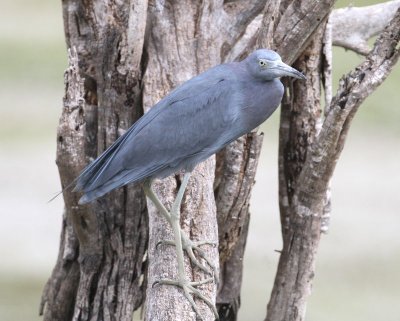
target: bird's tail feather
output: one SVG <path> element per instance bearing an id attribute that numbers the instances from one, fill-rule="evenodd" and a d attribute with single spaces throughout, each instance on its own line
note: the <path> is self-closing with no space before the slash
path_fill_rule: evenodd
<path id="1" fill-rule="evenodd" d="M 51 199 L 46 202 L 49 203 L 53 201 L 55 199 L 65 191 L 72 187 L 74 183 L 75 184 L 77 180 L 77 178 L 76 178 L 71 182 L 66 186 L 67 187 L 62 188 L 62 190 L 57 193 L 56 194 L 56 195 L 51 198 Z"/>
<path id="2" fill-rule="evenodd" d="M 101 170 L 104 166 L 113 156 L 117 150 L 120 145 L 121 141 L 118 140 L 112 144 L 107 150 L 103 152 L 103 154 L 87 166 L 78 177 L 76 180 L 76 185 L 73 191 L 84 191 L 87 186 L 89 186 L 98 175 Z"/>
<path id="3" fill-rule="evenodd" d="M 156 165 L 144 172 L 140 168 L 137 170 L 128 170 L 122 171 L 117 174 L 111 179 L 105 183 L 91 190 L 86 190 L 83 196 L 79 199 L 79 204 L 85 204 L 90 202 L 96 199 L 117 188 L 132 183 L 139 182 L 148 177 L 158 170 L 163 168 L 166 166 L 162 166 Z"/>
<path id="4" fill-rule="evenodd" d="M 130 132 L 134 130 L 135 126 L 132 126 L 122 135 L 108 148 L 95 160 L 85 168 L 76 180 L 76 185 L 73 191 L 84 191 L 91 188 L 95 182 L 109 163 L 114 157 L 123 144 Z"/>

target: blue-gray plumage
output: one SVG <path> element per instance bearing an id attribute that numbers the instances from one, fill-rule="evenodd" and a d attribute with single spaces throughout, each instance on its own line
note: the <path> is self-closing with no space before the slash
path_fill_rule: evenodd
<path id="1" fill-rule="evenodd" d="M 179 286 L 200 319 L 202 319 L 196 304 L 190 294 L 202 299 L 213 311 L 217 319 L 218 314 L 214 303 L 194 287 L 213 281 L 209 279 L 197 282 L 190 282 L 185 275 L 183 250 L 185 250 L 193 264 L 208 274 L 213 274 L 216 280 L 218 273 L 211 261 L 205 255 L 200 246 L 214 243 L 208 241 L 194 242 L 180 229 L 180 206 L 191 172 L 196 164 L 206 159 L 240 136 L 251 131 L 267 119 L 276 109 L 280 103 L 284 89 L 278 77 L 289 76 L 301 79 L 305 78 L 301 73 L 282 62 L 278 54 L 270 50 L 261 49 L 254 52 L 243 61 L 219 65 L 195 77 L 178 87 L 154 106 L 98 158 L 85 169 L 77 179 L 75 191 L 84 191 L 79 204 L 87 203 L 115 189 L 130 183 L 144 181 L 144 191 L 171 226 L 174 233 L 174 241 L 161 241 L 162 243 L 175 245 L 178 265 L 178 280 L 163 279 L 155 282 L 159 284 Z M 183 169 L 185 173 L 176 198 L 170 211 L 165 208 L 151 188 L 153 178 L 164 177 Z M 196 258 L 194 251 L 210 266 L 211 270 Z"/>
<path id="2" fill-rule="evenodd" d="M 85 192 L 79 203 L 83 204 L 92 201 L 114 189 L 130 183 L 139 182 L 146 179 L 163 178 L 183 169 L 188 172 L 192 171 L 195 165 L 212 155 L 234 140 L 258 126 L 274 112 L 280 103 L 284 88 L 278 77 L 289 76 L 305 79 L 301 73 L 282 62 L 278 54 L 271 50 L 261 49 L 254 52 L 243 61 L 218 65 L 182 84 L 160 101 L 99 157 L 86 168 L 77 179 L 75 190 Z"/>

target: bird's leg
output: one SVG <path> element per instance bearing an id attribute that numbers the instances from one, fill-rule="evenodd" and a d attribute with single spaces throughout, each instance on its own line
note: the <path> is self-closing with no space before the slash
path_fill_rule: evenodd
<path id="1" fill-rule="evenodd" d="M 192 263 L 204 272 L 214 276 L 216 282 L 218 285 L 219 279 L 218 274 L 215 266 L 208 258 L 205 253 L 199 246 L 206 245 L 211 245 L 215 246 L 218 244 L 216 242 L 208 241 L 193 241 L 187 236 L 185 232 L 180 229 L 183 250 L 186 251 Z M 159 211 L 172 228 L 171 215 L 165 207 L 160 201 L 157 196 L 154 192 L 151 187 L 152 182 L 149 180 L 145 182 L 143 187 L 146 194 L 156 206 Z M 180 205 L 186 188 L 190 177 L 190 173 L 186 173 L 184 177 L 176 198 L 174 202 L 176 208 L 177 204 L 180 211 Z M 156 248 L 161 244 L 170 245 L 176 245 L 175 241 L 171 240 L 162 240 L 157 243 Z M 207 263 L 211 268 L 211 270 L 202 264 L 200 262 L 196 257 L 194 252 L 198 253 Z M 181 191 L 180 200 L 178 198 L 180 190 Z M 179 201 L 179 204 L 176 202 Z"/>
<path id="2" fill-rule="evenodd" d="M 173 244 L 176 246 L 176 252 L 178 264 L 178 280 L 163 279 L 156 282 L 154 284 L 169 285 L 175 285 L 182 288 L 185 296 L 188 300 L 199 318 L 202 319 L 201 315 L 198 310 L 197 306 L 190 294 L 191 294 L 203 300 L 208 305 L 215 315 L 216 319 L 218 319 L 218 314 L 214 303 L 195 288 L 196 286 L 212 282 L 213 278 L 206 279 L 198 282 L 191 282 L 187 280 L 185 273 L 184 264 L 183 243 L 185 242 L 186 251 L 194 264 L 204 270 L 206 269 L 194 256 L 192 248 L 194 248 L 201 244 L 206 244 L 211 242 L 192 242 L 186 235 L 182 233 L 180 225 L 180 209 L 182 200 L 190 177 L 190 173 L 185 173 L 182 182 L 175 200 L 169 213 L 153 191 L 152 191 L 150 182 L 145 183 L 144 189 L 147 196 L 151 199 L 162 214 L 170 224 L 174 234 L 174 241 L 164 241 L 164 243 Z M 210 261 L 205 258 L 204 251 L 201 253 L 208 263 Z M 207 269 L 206 272 L 210 273 Z"/>
<path id="3" fill-rule="evenodd" d="M 146 195 L 155 205 L 164 218 L 168 221 L 169 224 L 171 224 L 171 217 L 169 212 L 168 211 L 158 198 L 156 194 L 154 192 L 151 187 L 152 181 L 148 180 L 144 182 L 143 188 Z"/>

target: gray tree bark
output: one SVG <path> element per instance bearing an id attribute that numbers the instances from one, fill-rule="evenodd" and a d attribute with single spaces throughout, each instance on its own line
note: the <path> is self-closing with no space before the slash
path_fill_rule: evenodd
<path id="1" fill-rule="evenodd" d="M 244 0 L 166 1 L 159 0 L 118 2 L 107 0 L 64 0 L 63 13 L 67 46 L 71 49 L 69 55 L 70 66 L 65 75 L 66 92 L 57 137 L 57 162 L 63 187 L 67 186 L 87 164 L 105 149 L 137 119 L 175 86 L 212 66 L 228 60 L 239 59 L 258 47 L 267 47 L 277 50 L 286 62 L 293 63 L 308 75 L 307 83 L 287 82 L 289 92 L 283 101 L 280 135 L 280 203 L 284 244 L 266 320 L 302 320 L 314 272 L 313 266 L 321 230 L 321 217 L 329 208 L 328 188 L 333 169 L 342 148 L 351 119 L 362 100 L 390 71 L 398 56 L 396 23 L 381 37 L 360 73 L 352 75 L 340 85 L 342 91 L 334 99 L 324 118 L 321 111 L 319 82 L 327 80 L 329 60 L 322 53 L 327 44 L 326 21 L 335 0 L 311 1 L 289 1 Z M 91 205 L 77 206 L 79 196 L 66 188 L 63 193 L 65 205 L 58 260 L 43 293 L 41 311 L 45 320 L 132 320 L 133 311 L 144 304 L 146 320 L 196 320 L 194 313 L 178 288 L 151 285 L 161 277 L 175 278 L 176 270 L 174 251 L 168 246 L 155 247 L 158 241 L 171 238 L 171 233 L 151 202 L 146 203 L 140 184 L 119 189 Z M 219 247 L 204 246 L 204 250 L 216 267 L 220 266 L 219 284 L 208 284 L 199 288 L 205 295 L 216 300 L 221 320 L 236 320 L 239 307 L 243 257 L 250 218 L 249 203 L 263 137 L 254 131 L 231 144 L 217 155 L 196 167 L 183 200 L 181 226 L 194 239 L 219 241 Z M 182 176 L 178 173 L 155 184 L 155 190 L 167 208 L 171 205 Z M 186 262 L 186 272 L 194 281 L 208 277 Z M 205 320 L 213 320 L 213 313 L 199 300 L 200 309 Z M 393 34 L 392 43 L 386 38 Z"/>
<path id="2" fill-rule="evenodd" d="M 295 65 L 307 73 L 307 81 L 302 83 L 298 82 L 290 86 L 289 94 L 284 98 L 282 105 L 280 136 L 279 169 L 279 192 L 283 245 L 274 285 L 268 305 L 266 321 L 287 320 L 305 320 L 306 301 L 311 292 L 312 282 L 315 272 L 316 254 L 321 234 L 324 229 L 324 216 L 330 201 L 329 183 L 344 144 L 351 121 L 359 107 L 366 97 L 382 83 L 393 68 L 400 56 L 400 50 L 396 49 L 400 40 L 400 8 L 392 20 L 378 38 L 371 52 L 367 55 L 366 60 L 353 71 L 341 79 L 338 92 L 327 107 L 324 115 L 320 107 L 320 89 L 321 77 L 325 73 L 321 70 L 323 27 L 314 36 L 312 42 L 296 62 Z"/>
<path id="3" fill-rule="evenodd" d="M 76 49 L 71 51 L 70 66 L 65 76 L 66 92 L 63 109 L 57 136 L 57 163 L 63 188 L 71 183 L 83 167 L 107 147 L 141 115 L 142 100 L 140 82 L 142 76 L 140 68 L 145 29 L 147 6 L 141 1 L 130 6 L 87 1 L 72 0 L 63 2 L 63 13 L 67 47 Z M 143 277 L 146 271 L 146 262 L 144 258 L 148 241 L 148 223 L 144 193 L 139 186 L 130 186 L 111 193 L 100 201 L 86 206 L 77 206 L 79 195 L 68 189 L 64 190 L 65 209 L 58 260 L 44 291 L 41 308 L 45 320 L 131 320 L 133 311 L 141 305 L 144 295 Z M 135 29 L 128 27 L 134 25 Z"/>

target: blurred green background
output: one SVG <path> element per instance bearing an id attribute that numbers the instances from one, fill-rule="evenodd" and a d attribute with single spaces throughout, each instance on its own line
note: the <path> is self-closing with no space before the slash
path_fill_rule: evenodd
<path id="1" fill-rule="evenodd" d="M 0 3 L 0 223 L 0 321 L 39 320 L 38 307 L 43 286 L 56 260 L 63 204 L 61 197 L 49 204 L 45 203 L 60 187 L 55 160 L 56 130 L 62 104 L 63 88 L 63 72 L 66 67 L 66 50 L 64 40 L 61 9 L 61 1 L 43 0 L 28 1 L 14 0 Z M 400 185 L 400 71 L 398 66 L 387 80 L 364 104 L 355 119 L 344 151 L 336 170 L 332 185 L 333 209 L 329 234 L 323 236 L 318 257 L 316 277 L 308 307 L 307 320 L 316 321 L 340 320 L 345 321 L 400 320 L 397 306 L 400 301 L 400 217 L 399 213 Z M 252 218 L 246 256 L 241 315 L 240 320 L 261 320 L 265 317 L 266 304 L 272 286 L 278 255 L 275 251 L 281 248 L 277 190 L 277 132 L 279 116 L 277 112 L 263 127 L 265 141 L 252 200 Z M 334 54 L 335 82 L 363 59 L 353 53 L 335 47 Z M 337 7 L 372 4 L 378 1 L 339 1 Z"/>

